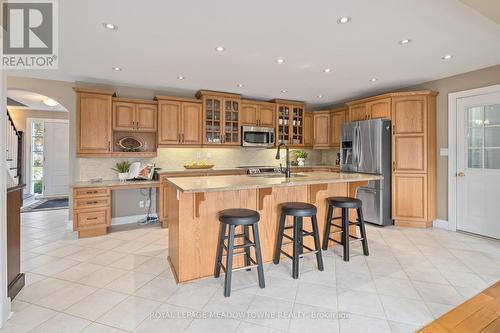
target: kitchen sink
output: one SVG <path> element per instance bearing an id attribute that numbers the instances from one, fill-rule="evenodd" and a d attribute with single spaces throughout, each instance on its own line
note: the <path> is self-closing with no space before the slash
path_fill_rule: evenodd
<path id="1" fill-rule="evenodd" d="M 262 175 L 262 177 L 267 178 L 285 178 L 285 175 L 283 174 L 268 174 L 266 175 Z M 300 174 L 291 174 L 291 178 L 298 178 L 305 177 L 308 175 Z"/>

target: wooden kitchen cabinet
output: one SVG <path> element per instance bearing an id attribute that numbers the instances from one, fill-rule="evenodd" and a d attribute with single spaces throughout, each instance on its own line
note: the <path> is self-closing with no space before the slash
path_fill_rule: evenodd
<path id="1" fill-rule="evenodd" d="M 368 119 L 391 119 L 391 98 L 383 98 L 378 100 L 372 101 L 367 103 L 367 113 Z"/>
<path id="2" fill-rule="evenodd" d="M 142 103 L 138 103 L 136 106 L 136 130 L 142 132 L 157 132 L 157 107 L 156 103 L 146 104 Z"/>
<path id="3" fill-rule="evenodd" d="M 93 155 L 95 156 L 108 154 L 112 152 L 112 96 L 114 96 L 114 92 L 110 91 L 95 90 L 80 88 L 74 88 L 77 95 L 76 130 L 76 137 L 77 145 L 76 152 L 77 156 L 86 156 Z"/>
<path id="4" fill-rule="evenodd" d="M 159 125 L 158 136 L 158 144 L 161 146 L 179 146 L 177 145 L 200 146 L 202 143 L 202 129 L 201 125 L 202 113 L 202 105 L 200 101 L 192 99 L 174 99 L 174 97 L 164 96 L 157 96 L 158 104 L 158 121 Z"/>
<path id="5" fill-rule="evenodd" d="M 195 96 L 202 100 L 203 108 L 202 126 L 203 140 L 203 145 L 215 145 L 238 146 L 241 144 L 241 123 L 240 116 L 241 112 L 240 108 L 241 102 L 240 95 L 214 92 L 210 91 L 200 90 Z"/>
<path id="6" fill-rule="evenodd" d="M 113 109 L 113 130 L 130 131 L 135 130 L 135 114 L 136 112 L 135 103 L 114 101 L 112 105 Z"/>
<path id="7" fill-rule="evenodd" d="M 366 104 L 360 104 L 358 105 L 350 106 L 349 109 L 349 119 L 351 122 L 355 121 L 366 120 L 368 112 L 367 113 L 367 108 Z"/>
<path id="8" fill-rule="evenodd" d="M 246 126 L 274 127 L 275 123 L 275 106 L 273 103 L 250 101 L 244 100 L 241 104 L 241 125 Z"/>
<path id="9" fill-rule="evenodd" d="M 356 121 L 374 119 L 391 119 L 391 97 L 373 97 L 365 99 L 351 102 L 347 103 L 349 106 L 349 121 Z"/>
<path id="10" fill-rule="evenodd" d="M 272 102 L 276 103 L 276 117 L 277 121 L 276 126 L 276 132 L 277 144 L 284 142 L 283 143 L 289 144 L 290 147 L 304 147 L 304 125 L 305 107 L 304 103 L 294 102 L 296 101 L 279 100 L 275 100 Z"/>
<path id="11" fill-rule="evenodd" d="M 436 217 L 436 99 L 437 93 L 430 91 L 394 93 L 391 100 L 392 120 L 392 208 L 393 218 L 396 225 L 416 227 L 430 227 Z"/>
<path id="12" fill-rule="evenodd" d="M 342 139 L 342 130 L 343 124 L 347 122 L 348 110 L 346 107 L 331 110 L 330 115 L 330 146 L 336 148 L 340 147 Z"/>
<path id="13" fill-rule="evenodd" d="M 304 117 L 304 129 L 303 127 L 304 133 L 304 147 L 312 148 L 314 143 L 314 117 L 312 112 L 305 112 Z"/>
<path id="14" fill-rule="evenodd" d="M 330 147 L 330 125 L 331 127 L 330 120 L 330 113 L 327 111 L 320 112 L 313 112 L 314 120 L 314 131 L 313 148 L 326 148 Z"/>
<path id="15" fill-rule="evenodd" d="M 138 102 L 128 99 L 114 98 L 112 103 L 113 111 L 113 131 L 126 131 L 149 132 L 156 132 L 157 128 L 157 107 L 155 102 L 147 103 L 146 101 Z"/>
<path id="16" fill-rule="evenodd" d="M 73 199 L 75 204 L 73 208 L 73 230 L 78 232 L 78 237 L 81 238 L 107 234 L 107 229 L 111 224 L 111 192 L 109 188 L 105 187 L 84 187 L 82 188 L 73 188 Z"/>

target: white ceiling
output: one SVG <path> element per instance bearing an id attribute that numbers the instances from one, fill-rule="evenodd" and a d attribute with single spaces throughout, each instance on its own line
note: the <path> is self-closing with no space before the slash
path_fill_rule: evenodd
<path id="1" fill-rule="evenodd" d="M 25 109 L 46 111 L 67 112 L 66 108 L 60 104 L 53 106 L 49 106 L 42 102 L 50 98 L 50 97 L 33 92 L 25 90 L 15 89 L 8 89 L 7 92 L 7 97 L 13 100 L 25 105 L 25 107 L 19 106 L 13 106 L 13 108 L 18 109 Z"/>
<path id="2" fill-rule="evenodd" d="M 420 83 L 494 65 L 500 64 L 500 26 L 458 0 L 326 0 L 308 1 L 290 0 L 218 1 L 194 0 L 172 1 L 151 0 L 147 1 L 127 0 L 59 0 L 60 14 L 59 27 L 60 35 L 59 70 L 25 71 L 9 74 L 70 81 L 79 81 L 127 85 L 160 90 L 185 89 L 190 92 L 200 89 L 206 89 L 240 93 L 245 96 L 261 98 L 280 98 L 302 100 L 312 104 L 330 104 L 356 97 Z M 104 30 L 102 22 L 111 22 L 119 27 L 117 31 Z M 337 19 L 344 15 L 352 17 L 352 21 L 344 25 L 336 24 Z M 397 41 L 410 37 L 412 42 L 401 47 Z M 228 49 L 220 54 L 213 49 L 221 44 Z M 280 56 L 287 60 L 279 66 L 274 60 Z M 440 59 L 446 54 L 453 54 L 454 58 L 448 61 Z M 329 75 L 322 72 L 326 67 L 334 69 Z M 122 67 L 124 71 L 114 72 L 112 66 Z M 379 78 L 376 83 L 368 82 L 371 77 Z M 178 75 L 186 76 L 186 80 L 177 80 Z M 237 83 L 244 83 L 244 87 L 238 88 Z"/>

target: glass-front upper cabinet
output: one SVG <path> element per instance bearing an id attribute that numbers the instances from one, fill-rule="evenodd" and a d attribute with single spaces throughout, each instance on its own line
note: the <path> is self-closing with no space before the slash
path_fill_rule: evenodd
<path id="1" fill-rule="evenodd" d="M 277 143 L 285 143 L 291 146 L 304 146 L 304 115 L 305 109 L 303 104 L 293 104 L 289 102 L 281 100 L 274 100 L 277 104 L 277 120 L 276 131 Z"/>
<path id="2" fill-rule="evenodd" d="M 203 145 L 240 145 L 240 96 L 234 94 L 216 93 L 208 91 L 199 91 L 196 96 L 202 99 L 203 103 Z"/>

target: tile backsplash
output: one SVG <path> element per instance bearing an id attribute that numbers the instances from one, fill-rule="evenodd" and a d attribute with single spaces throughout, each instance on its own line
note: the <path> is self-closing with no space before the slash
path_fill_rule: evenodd
<path id="1" fill-rule="evenodd" d="M 280 161 L 275 160 L 276 149 L 246 148 L 159 148 L 157 157 L 153 158 L 77 158 L 77 180 L 84 181 L 96 178 L 109 179 L 113 179 L 117 178 L 116 172 L 110 169 L 119 161 L 128 160 L 131 162 L 138 161 L 145 164 L 149 163 L 153 163 L 164 170 L 174 170 L 183 169 L 183 165 L 189 162 L 197 160 L 204 160 L 220 168 L 230 168 L 245 165 L 266 165 L 276 166 L 280 163 L 285 163 L 284 153 Z M 305 149 L 309 154 L 305 165 L 334 165 L 337 151 L 336 149 L 320 150 Z M 293 152 L 300 149 L 291 149 L 290 156 L 292 160 L 296 160 Z"/>

